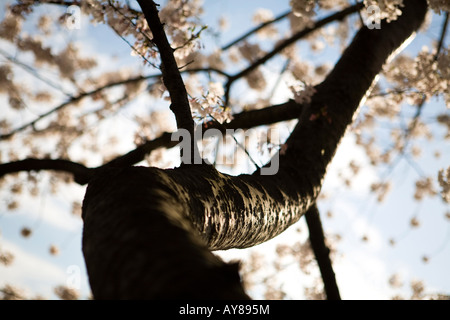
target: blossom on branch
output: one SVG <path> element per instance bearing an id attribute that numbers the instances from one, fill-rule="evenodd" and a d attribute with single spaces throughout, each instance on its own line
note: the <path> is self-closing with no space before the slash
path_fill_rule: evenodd
<path id="1" fill-rule="evenodd" d="M 311 97 L 315 94 L 316 90 L 313 86 L 305 83 L 299 82 L 297 82 L 290 86 L 289 87 L 292 92 L 293 93 L 295 102 L 299 104 L 307 104 L 311 102 Z"/>

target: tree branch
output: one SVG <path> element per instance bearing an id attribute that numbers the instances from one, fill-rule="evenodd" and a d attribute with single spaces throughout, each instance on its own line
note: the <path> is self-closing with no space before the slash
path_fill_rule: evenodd
<path id="1" fill-rule="evenodd" d="M 163 76 L 163 81 L 171 97 L 171 109 L 175 115 L 178 129 L 184 129 L 188 131 L 193 138 L 194 134 L 194 123 L 189 104 L 187 92 L 185 87 L 173 53 L 174 50 L 171 47 L 166 36 L 163 26 L 159 18 L 158 11 L 154 2 L 155 1 L 138 0 L 138 2 L 141 7 L 153 35 L 153 41 L 159 49 L 162 64 L 161 68 Z"/>
<path id="2" fill-rule="evenodd" d="M 83 92 L 75 96 L 71 96 L 68 100 L 64 102 L 44 113 L 38 116 L 32 121 L 28 122 L 21 126 L 14 129 L 7 133 L 0 135 L 0 140 L 8 139 L 12 137 L 16 134 L 30 127 L 32 127 L 42 120 L 53 114 L 58 111 L 65 108 L 70 105 L 79 102 L 83 99 L 97 94 L 104 90 L 117 86 L 131 84 L 142 81 L 162 77 L 162 74 L 158 73 L 158 74 L 147 75 L 145 76 L 141 75 L 123 80 L 115 81 L 106 84 L 106 85 L 99 87 L 87 92 Z M 197 68 L 193 69 L 188 69 L 180 71 L 180 73 L 214 72 L 228 78 L 229 76 L 228 74 L 218 69 L 212 68 Z"/>
<path id="3" fill-rule="evenodd" d="M 258 67 L 263 64 L 283 50 L 305 36 L 331 22 L 344 19 L 347 16 L 360 10 L 364 7 L 363 3 L 358 3 L 340 11 L 328 16 L 316 22 L 313 27 L 308 27 L 298 32 L 291 37 L 285 40 L 279 44 L 271 51 L 265 55 L 254 62 L 246 68 L 238 73 L 230 77 L 228 81 L 225 86 L 225 105 L 228 105 L 230 91 L 232 84 L 237 80 L 245 76 Z"/>
<path id="4" fill-rule="evenodd" d="M 244 34 L 221 48 L 221 52 L 226 50 L 245 39 L 255 33 L 259 31 L 267 26 L 277 22 L 283 19 L 288 16 L 291 12 L 290 10 L 272 19 L 274 20 L 267 21 L 261 24 L 250 30 Z"/>
<path id="5" fill-rule="evenodd" d="M 140 76 L 124 80 L 109 83 L 101 87 L 95 89 L 88 92 L 80 93 L 79 95 L 71 97 L 70 99 L 64 102 L 44 113 L 38 116 L 33 120 L 17 128 L 12 130 L 8 133 L 0 135 L 0 140 L 4 140 L 10 138 L 16 134 L 30 127 L 35 126 L 38 122 L 60 110 L 70 105 L 78 102 L 87 97 L 92 96 L 104 90 L 115 86 L 128 84 L 141 81 L 147 79 L 151 77 L 156 77 L 156 75 L 146 76 L 148 77 Z"/>
<path id="6" fill-rule="evenodd" d="M 152 151 L 161 147 L 167 148 L 171 148 L 177 145 L 179 142 L 171 140 L 172 133 L 165 132 L 158 137 L 152 140 L 147 141 L 137 147 L 133 150 L 110 161 L 100 167 L 126 167 L 134 165 L 144 160 L 147 155 Z"/>
<path id="7" fill-rule="evenodd" d="M 134 165 L 142 161 L 154 150 L 160 148 L 171 148 L 176 146 L 179 142 L 171 140 L 172 133 L 164 132 L 159 137 L 145 142 L 129 152 L 117 157 L 101 166 L 94 168 L 88 168 L 80 164 L 68 160 L 54 159 L 38 159 L 30 158 L 10 163 L 0 164 L 0 178 L 7 174 L 23 171 L 52 170 L 63 171 L 74 174 L 74 181 L 81 185 L 88 183 L 93 174 L 101 168 L 112 167 L 126 167 Z M 212 121 L 204 124 L 203 129 L 212 128 L 219 129 L 221 132 L 226 134 L 226 129 L 247 129 L 262 125 L 266 125 L 297 118 L 303 108 L 292 100 L 290 100 L 286 103 L 267 107 L 263 109 L 245 111 L 235 115 L 231 122 L 222 124 Z"/>
<path id="8" fill-rule="evenodd" d="M 313 204 L 305 214 L 306 221 L 308 226 L 310 243 L 319 267 L 323 281 L 326 295 L 328 300 L 341 300 L 341 299 L 330 257 L 329 255 L 330 251 L 326 244 L 325 237 L 318 209 L 317 204 Z"/>
<path id="9" fill-rule="evenodd" d="M 7 174 L 15 173 L 21 171 L 30 171 L 49 170 L 60 171 L 73 174 L 74 180 L 77 183 L 81 185 L 86 184 L 90 180 L 94 173 L 94 169 L 89 168 L 79 163 L 73 162 L 68 160 L 58 159 L 41 159 L 29 158 L 23 160 L 11 162 L 10 163 L 0 164 L 0 178 Z"/>
<path id="10" fill-rule="evenodd" d="M 445 15 L 444 21 L 442 25 L 441 34 L 437 45 L 436 54 L 434 58 L 434 60 L 437 60 L 438 57 L 441 49 L 442 49 L 444 42 L 445 37 L 448 25 L 449 19 L 449 12 L 446 12 Z"/>
<path id="11" fill-rule="evenodd" d="M 221 124 L 215 121 L 210 121 L 203 124 L 203 129 L 217 129 L 226 134 L 226 129 L 247 129 L 263 125 L 267 125 L 297 118 L 305 106 L 297 104 L 294 100 L 290 100 L 282 104 L 270 106 L 262 109 L 246 111 L 233 115 L 233 119 L 230 122 Z M 103 165 L 102 167 L 122 167 L 131 166 L 144 160 L 147 155 L 152 151 L 160 147 L 169 148 L 175 147 L 178 143 L 177 141 L 172 141 L 171 138 L 172 133 L 165 132 L 157 138 L 145 142 L 133 150 L 124 155 L 118 157 Z"/>
<path id="12" fill-rule="evenodd" d="M 215 121 L 210 121 L 204 124 L 203 129 L 213 128 L 224 131 L 224 129 L 247 129 L 263 125 L 267 125 L 298 118 L 305 106 L 296 103 L 293 99 L 281 104 L 265 107 L 267 108 L 244 111 L 240 113 L 234 114 L 231 121 L 220 124 Z"/>

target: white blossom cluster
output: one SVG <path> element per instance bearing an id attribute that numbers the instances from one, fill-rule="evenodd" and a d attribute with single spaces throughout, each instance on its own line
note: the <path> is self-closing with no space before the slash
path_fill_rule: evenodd
<path id="1" fill-rule="evenodd" d="M 239 52 L 243 58 L 250 62 L 250 63 L 255 61 L 261 56 L 266 53 L 260 48 L 260 47 L 258 43 L 252 44 L 247 41 L 244 41 L 239 47 Z"/>
<path id="2" fill-rule="evenodd" d="M 271 10 L 266 9 L 262 8 L 258 8 L 255 12 L 253 16 L 253 22 L 255 25 L 259 25 L 265 23 L 266 23 L 274 19 L 274 16 Z M 264 39 L 265 38 L 274 38 L 278 35 L 278 31 L 272 23 L 264 28 L 258 31 L 257 34 L 260 38 Z"/>
<path id="3" fill-rule="evenodd" d="M 224 94 L 224 89 L 221 83 L 217 82 L 210 82 L 207 91 L 200 97 L 190 99 L 191 107 L 194 113 L 194 116 L 198 118 L 200 121 L 205 120 L 209 120 L 213 119 L 221 123 L 229 121 L 232 119 L 231 112 L 229 109 L 223 109 L 223 103 L 222 98 Z"/>
<path id="4" fill-rule="evenodd" d="M 433 185 L 433 179 L 430 177 L 425 177 L 423 178 L 418 180 L 415 184 L 416 190 L 415 188 L 414 199 L 421 201 L 425 196 L 433 196 L 437 194 Z"/>
<path id="5" fill-rule="evenodd" d="M 10 10 L 7 10 L 5 14 L 5 18 L 3 20 L 0 25 L 0 37 L 4 39 L 9 41 L 13 41 L 16 36 L 20 33 L 22 26 L 23 21 L 23 17 L 20 15 L 13 14 Z"/>
<path id="6" fill-rule="evenodd" d="M 441 94 L 444 96 L 448 107 L 450 107 L 450 97 L 449 93 L 450 83 L 450 61 L 449 48 L 442 49 L 440 54 L 435 59 L 435 54 L 432 53 L 425 47 L 414 59 L 405 55 L 400 56 L 385 70 L 385 74 L 388 80 L 397 85 L 402 90 L 413 89 L 419 93 L 424 94 L 428 97 Z"/>
<path id="7" fill-rule="evenodd" d="M 380 19 L 386 19 L 388 23 L 389 22 L 396 20 L 401 14 L 401 9 L 399 8 L 403 7 L 403 0 L 364 0 L 364 4 L 366 8 L 373 6 L 379 9 Z"/>
<path id="8" fill-rule="evenodd" d="M 176 49 L 174 53 L 176 58 L 181 59 L 187 56 L 191 53 L 199 48 L 199 43 L 195 39 L 202 28 L 198 29 L 199 23 L 198 17 L 203 13 L 202 4 L 200 0 L 169 0 L 166 5 L 159 13 L 161 21 L 165 24 L 165 30 L 170 38 L 171 46 Z"/>
<path id="9" fill-rule="evenodd" d="M 81 10 L 85 15 L 89 16 L 93 24 L 102 23 L 109 25 L 118 35 L 122 37 L 133 36 L 135 40 L 132 53 L 134 55 L 139 55 L 148 59 L 155 57 L 155 49 L 151 42 L 152 34 L 150 30 L 143 14 L 139 14 L 130 9 L 127 4 L 114 0 L 115 1 L 104 0 L 100 1 L 96 0 L 87 0 L 81 2 Z"/>
<path id="10" fill-rule="evenodd" d="M 441 188 L 441 194 L 443 199 L 448 203 L 450 203 L 450 165 L 446 170 L 442 169 L 438 172 L 438 181 Z"/>
<path id="11" fill-rule="evenodd" d="M 252 19 L 254 24 L 258 25 L 259 24 L 265 23 L 269 21 L 274 19 L 274 17 L 272 11 L 268 9 L 262 8 L 260 8 L 255 11 L 255 12 Z"/>
<path id="12" fill-rule="evenodd" d="M 299 82 L 297 82 L 289 86 L 289 88 L 293 94 L 295 102 L 299 104 L 306 104 L 310 103 L 313 95 L 315 94 L 316 90 L 313 86 L 305 83 Z"/>
<path id="13" fill-rule="evenodd" d="M 297 32 L 307 27 L 313 27 L 313 18 L 315 14 L 314 7 L 315 4 L 314 1 L 306 1 L 308 2 L 297 0 L 291 0 L 290 5 L 292 9 L 292 13 L 289 15 L 289 19 L 290 27 L 293 33 Z"/>
<path id="14" fill-rule="evenodd" d="M 427 0 L 428 4 L 431 9 L 438 14 L 442 13 L 441 12 L 441 11 L 445 11 L 450 12 L 450 1 L 446 0 Z"/>
<path id="15" fill-rule="evenodd" d="M 289 3 L 292 9 L 293 14 L 298 17 L 303 16 L 310 16 L 313 14 L 315 5 L 315 1 L 313 0 L 290 0 L 290 2 Z"/>

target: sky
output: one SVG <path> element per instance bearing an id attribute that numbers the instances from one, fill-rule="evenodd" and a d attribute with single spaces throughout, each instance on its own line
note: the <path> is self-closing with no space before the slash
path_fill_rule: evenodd
<path id="1" fill-rule="evenodd" d="M 450 264 L 450 222 L 443 217 L 450 209 L 437 199 L 426 199 L 420 204 L 412 199 L 414 182 L 417 177 L 417 170 L 404 160 L 400 161 L 393 170 L 376 171 L 367 165 L 369 161 L 360 148 L 356 146 L 354 136 L 346 135 L 340 146 L 326 178 L 323 191 L 330 198 L 319 203 L 325 231 L 329 234 L 340 234 L 341 240 L 333 244 L 339 252 L 333 264 L 343 299 L 388 299 L 396 293 L 409 291 L 408 284 L 412 279 L 424 280 L 428 292 L 450 293 L 450 279 L 447 275 Z M 11 267 L 0 266 L 0 286 L 7 283 L 23 288 L 33 295 L 39 294 L 49 298 L 55 298 L 52 288 L 58 285 L 71 284 L 75 278 L 84 299 L 89 296 L 89 287 L 81 251 L 82 221 L 71 214 L 71 200 L 82 199 L 86 187 L 71 185 L 60 190 L 56 196 L 52 195 L 47 184 L 37 198 L 24 197 L 18 210 L 12 213 L 0 208 L 0 248 L 14 252 L 16 259 Z M 223 45 L 252 27 L 252 10 L 258 7 L 271 9 L 275 16 L 286 11 L 288 7 L 288 1 L 217 1 L 205 0 L 204 21 L 210 26 L 209 30 L 217 29 L 217 18 L 222 16 L 229 19 L 228 31 L 218 39 L 205 35 L 205 46 Z M 71 39 L 81 43 L 84 51 L 106 56 L 112 53 L 120 57 L 114 65 L 105 62 L 98 68 L 111 69 L 136 63 L 136 59 L 130 56 L 130 48 L 114 35 L 100 26 L 94 27 L 83 24 L 80 30 L 69 31 L 59 36 L 62 45 Z M 278 243 L 291 243 L 304 239 L 308 235 L 302 218 L 298 225 L 292 227 L 275 239 L 249 250 L 233 250 L 218 253 L 226 259 L 247 259 L 250 251 L 267 252 L 269 261 Z M 422 141 L 421 145 L 425 151 L 420 161 L 420 170 L 435 177 L 438 168 L 448 166 L 450 155 L 449 143 L 440 141 L 434 142 Z M 289 295 L 289 299 L 303 299 L 302 284 L 310 280 L 291 266 L 283 275 L 282 287 Z M 394 188 L 382 204 L 378 204 L 370 193 L 370 184 L 384 177 L 387 171 L 393 179 Z M 362 166 L 362 171 L 354 180 L 349 190 L 342 188 L 339 172 L 345 174 L 347 163 L 352 160 L 358 161 Z M 317 55 L 302 46 L 300 51 L 304 58 L 313 61 L 336 61 L 338 48 L 328 48 Z M 439 17 L 435 16 L 430 29 L 430 33 L 415 40 L 408 49 L 415 52 L 437 35 L 439 28 Z M 389 287 L 388 278 L 397 273 L 405 284 L 397 291 Z M 442 105 L 441 101 L 430 103 L 423 115 L 431 118 Z M 20 236 L 20 231 L 24 226 L 33 228 L 33 236 L 26 238 Z M 273 99 L 283 101 L 289 91 L 281 87 Z M 417 228 L 411 228 L 409 222 L 412 217 L 418 217 L 422 224 Z M 119 120 L 128 119 L 130 111 L 126 109 L 117 116 Z M 52 244 L 59 248 L 59 255 L 51 255 L 48 250 Z M 250 293 L 258 299 L 264 293 L 257 287 Z M 441 150 L 441 156 L 438 160 L 431 156 L 434 150 Z M 270 63 L 265 72 L 276 73 Z M 241 170 L 246 171 L 254 170 L 248 163 Z M 426 264 L 422 259 L 425 255 L 430 259 Z M 394 247 L 389 243 L 389 239 L 395 239 Z M 332 212 L 332 217 L 327 217 L 326 212 Z M 301 234 L 296 231 L 297 227 L 302 228 Z M 236 93 L 245 90 L 238 87 Z M 130 145 L 124 144 L 124 152 Z M 268 275 L 274 272 L 267 268 Z M 4 9 L 0 8 L 0 18 Z M 0 198 L 5 191 L 0 190 Z"/>

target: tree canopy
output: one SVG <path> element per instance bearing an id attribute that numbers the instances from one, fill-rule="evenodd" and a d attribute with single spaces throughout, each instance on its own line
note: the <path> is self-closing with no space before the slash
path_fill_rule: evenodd
<path id="1" fill-rule="evenodd" d="M 152 1 L 117 1 L 20 0 L 6 2 L 0 24 L 0 92 L 2 113 L 0 117 L 0 181 L 1 185 L 0 248 L 0 268 L 15 268 L 14 233 L 22 235 L 30 249 L 48 209 L 44 199 L 51 199 L 57 211 L 72 210 L 68 230 L 83 231 L 83 250 L 94 298 L 191 297 L 247 298 L 252 296 L 276 299 L 291 297 L 279 274 L 289 274 L 293 264 L 310 280 L 295 283 L 307 298 L 339 297 L 338 287 L 345 278 L 331 268 L 331 261 L 343 260 L 351 242 L 398 252 L 415 252 L 404 261 L 421 260 L 427 267 L 436 262 L 439 278 L 450 262 L 442 252 L 448 252 L 450 185 L 450 50 L 448 42 L 449 2 L 428 0 L 294 1 L 219 4 L 194 0 L 169 0 L 157 5 Z M 450 283 L 426 292 L 421 281 L 412 278 L 410 290 L 399 290 L 398 298 L 445 298 Z M 288 243 L 275 243 L 270 264 L 258 249 L 259 245 L 279 239 L 286 229 L 293 234 Z M 4 298 L 26 298 L 7 279 L 0 279 L 0 296 Z M 230 248 L 253 248 L 239 264 L 224 260 Z M 63 299 L 79 298 L 79 293 L 66 282 L 57 287 L 54 294 Z M 392 290 L 402 288 L 399 274 L 389 271 Z M 58 257 L 65 250 L 51 241 L 50 254 Z M 235 16 L 221 14 L 220 7 L 230 6 Z M 411 241 L 410 231 L 425 230 Z M 50 241 L 54 234 L 40 235 Z"/>

